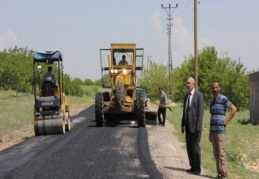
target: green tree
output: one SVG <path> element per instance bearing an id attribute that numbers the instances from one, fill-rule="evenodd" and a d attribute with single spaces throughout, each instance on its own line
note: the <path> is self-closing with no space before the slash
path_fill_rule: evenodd
<path id="1" fill-rule="evenodd" d="M 73 84 L 82 85 L 84 84 L 83 80 L 79 79 L 81 78 L 75 77 L 77 78 L 73 78 L 72 82 Z"/>
<path id="2" fill-rule="evenodd" d="M 94 84 L 94 82 L 90 79 L 85 79 L 83 83 L 84 85 L 89 86 L 93 86 Z"/>
<path id="3" fill-rule="evenodd" d="M 106 74 L 103 76 L 104 77 L 100 79 L 95 81 L 95 85 L 98 86 L 103 86 L 103 84 L 106 85 L 106 86 L 112 84 L 110 82 L 110 78 L 109 74 Z"/>
<path id="4" fill-rule="evenodd" d="M 33 51 L 26 48 L 22 48 L 14 47 L 16 48 L 5 49 L 0 52 L 0 85 L 1 89 L 7 90 L 11 89 L 12 90 L 16 90 L 20 92 L 31 92 L 33 80 L 32 65 L 33 62 L 32 57 L 32 53 Z M 83 92 L 80 86 L 84 84 L 83 80 L 79 78 L 72 78 L 68 75 L 64 73 L 63 85 L 63 89 L 65 93 L 77 96 L 82 96 Z M 47 65 L 45 65 L 42 70 L 43 72 L 47 71 Z M 54 72 L 55 76 L 58 76 L 57 71 L 54 65 Z M 36 74 L 37 81 L 39 76 Z"/>
<path id="5" fill-rule="evenodd" d="M 72 78 L 70 75 L 66 74 L 64 74 L 63 77 L 63 89 L 64 87 L 63 91 L 64 91 L 66 95 L 70 95 L 71 94 L 72 84 L 71 86 Z"/>
<path id="6" fill-rule="evenodd" d="M 4 50 L 0 52 L 0 62 L 1 64 L 0 69 L 0 73 L 1 87 L 4 89 L 9 89 L 18 90 L 23 92 L 27 92 L 31 89 L 32 79 L 32 69 L 27 67 L 32 67 L 32 51 L 26 48 L 20 48 L 16 47 L 12 49 L 4 49 Z"/>
<path id="7" fill-rule="evenodd" d="M 167 67 L 164 65 L 159 65 L 151 61 L 150 62 L 150 66 L 148 71 L 144 71 L 143 80 L 142 78 L 141 87 L 144 88 L 148 92 L 149 96 L 149 98 L 153 99 L 157 99 L 158 97 L 158 87 L 160 86 L 164 87 L 166 93 L 167 91 L 168 82 L 168 78 Z"/>
<path id="8" fill-rule="evenodd" d="M 204 100 L 208 107 L 209 102 L 212 97 L 211 88 L 211 84 L 213 80 L 217 80 L 221 83 L 222 87 L 222 94 L 226 95 L 237 107 L 241 109 L 248 107 L 249 98 L 248 79 L 248 74 L 246 73 L 246 69 L 243 64 L 230 59 L 228 56 L 220 58 L 217 55 L 215 47 L 206 47 L 198 54 L 199 65 L 198 86 L 199 90 L 203 92 L 204 96 Z M 182 102 L 184 94 L 186 93 L 186 81 L 189 76 L 194 76 L 194 60 L 193 56 L 189 56 L 180 67 L 176 68 L 173 73 L 173 84 L 174 100 Z"/>

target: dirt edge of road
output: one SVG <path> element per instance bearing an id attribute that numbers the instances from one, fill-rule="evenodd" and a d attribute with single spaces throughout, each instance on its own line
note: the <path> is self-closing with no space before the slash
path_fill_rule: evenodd
<path id="1" fill-rule="evenodd" d="M 33 136 L 34 136 L 34 126 L 32 125 L 28 125 L 19 129 L 12 131 L 0 134 L 0 151 L 1 151 L 14 145 L 24 140 Z M 78 105 L 74 105 L 70 106 L 70 115 L 72 116 L 77 114 L 81 111 L 89 107 L 89 104 L 80 104 Z"/>
<path id="2" fill-rule="evenodd" d="M 164 127 L 157 125 L 147 125 L 148 137 L 149 146 L 152 159 L 159 170 L 163 175 L 164 179 L 171 179 L 171 178 L 175 179 L 180 178 L 189 179 L 208 178 L 212 177 L 206 174 L 209 172 L 202 168 L 201 175 L 195 175 L 187 173 L 185 170 L 190 168 L 187 156 L 187 153 L 184 147 L 185 144 L 180 142 L 176 136 L 174 126 L 170 123 L 168 121 Z"/>

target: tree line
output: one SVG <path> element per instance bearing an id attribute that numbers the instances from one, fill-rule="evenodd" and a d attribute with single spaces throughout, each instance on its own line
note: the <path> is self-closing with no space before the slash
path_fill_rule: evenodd
<path id="1" fill-rule="evenodd" d="M 222 94 L 226 95 L 239 109 L 248 109 L 249 103 L 249 74 L 252 72 L 247 72 L 246 68 L 240 61 L 236 61 L 227 56 L 219 57 L 215 48 L 209 46 L 198 52 L 199 73 L 198 78 L 198 88 L 204 95 L 204 100 L 207 106 L 212 96 L 211 87 L 212 80 L 217 80 L 221 82 L 222 88 Z M 0 84 L 1 90 L 16 90 L 20 92 L 32 92 L 33 77 L 32 70 L 32 53 L 33 51 L 27 48 L 23 48 L 13 47 L 15 48 L 5 49 L 0 52 Z M 158 99 L 158 87 L 163 86 L 168 95 L 168 70 L 166 65 L 157 64 L 150 60 L 149 69 L 143 71 L 143 77 L 141 83 L 142 88 L 146 89 L 149 95 L 152 100 Z M 190 55 L 189 57 L 185 57 L 184 62 L 178 67 L 174 69 L 171 75 L 172 77 L 172 100 L 175 102 L 183 102 L 183 97 L 186 92 L 186 81 L 189 76 L 195 76 L 194 71 L 194 57 Z M 67 95 L 78 96 L 82 96 L 87 93 L 81 86 L 102 86 L 102 79 L 94 81 L 87 78 L 83 80 L 77 77 L 73 78 L 68 74 L 64 74 L 64 90 Z M 109 82 L 109 75 L 104 76 L 104 81 Z"/>
<path id="2" fill-rule="evenodd" d="M 5 49 L 0 52 L 0 90 L 15 90 L 18 92 L 32 93 L 33 77 L 32 67 L 33 63 L 33 51 L 27 48 L 23 48 L 13 47 L 15 48 Z M 65 93 L 74 96 L 83 96 L 84 92 L 80 85 L 85 85 L 89 86 L 100 85 L 100 81 L 95 82 L 90 79 L 85 79 L 83 80 L 79 78 L 73 78 L 68 74 L 64 73 L 64 77 L 63 81 Z M 53 69 L 55 76 L 56 74 L 57 70 Z M 46 66 L 43 70 L 47 71 Z"/>
<path id="3" fill-rule="evenodd" d="M 248 109 L 249 105 L 249 74 L 252 72 L 247 72 L 246 67 L 239 61 L 232 60 L 231 58 L 226 55 L 222 57 L 218 57 L 215 47 L 208 46 L 210 47 L 206 47 L 198 53 L 198 61 L 199 65 L 198 76 L 198 87 L 201 92 L 203 92 L 206 105 L 208 107 L 210 100 L 212 97 L 211 85 L 212 81 L 217 80 L 221 83 L 222 88 L 221 93 L 225 95 L 240 109 Z M 190 56 L 185 58 L 184 62 L 178 67 L 173 70 L 172 75 L 172 100 L 175 102 L 183 102 L 183 98 L 187 91 L 186 86 L 186 81 L 189 76 L 195 77 L 194 62 L 194 56 Z M 142 87 L 147 90 L 151 99 L 158 99 L 158 86 L 162 86 L 165 87 L 165 90 L 168 94 L 168 73 L 167 66 L 161 65 L 151 62 L 150 65 L 149 70 L 144 72 L 144 77 L 142 83 Z"/>

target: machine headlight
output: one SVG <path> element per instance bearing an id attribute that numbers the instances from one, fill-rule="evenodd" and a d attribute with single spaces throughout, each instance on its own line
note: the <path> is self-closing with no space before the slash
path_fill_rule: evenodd
<path id="1" fill-rule="evenodd" d="M 43 111 L 41 106 L 39 109 L 40 113 L 41 112 Z"/>
<path id="2" fill-rule="evenodd" d="M 117 73 L 119 71 L 116 69 L 111 69 L 111 73 Z"/>
<path id="3" fill-rule="evenodd" d="M 127 69 L 123 69 L 122 72 L 125 76 L 127 73 Z"/>

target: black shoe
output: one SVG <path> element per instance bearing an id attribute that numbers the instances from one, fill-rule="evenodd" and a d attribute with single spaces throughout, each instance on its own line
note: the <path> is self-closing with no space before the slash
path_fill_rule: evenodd
<path id="1" fill-rule="evenodd" d="M 221 179 L 222 178 L 220 174 L 219 174 L 214 178 L 217 179 Z"/>
<path id="2" fill-rule="evenodd" d="M 194 172 L 194 169 L 192 168 L 188 169 L 187 168 L 186 172 L 190 173 Z"/>
<path id="3" fill-rule="evenodd" d="M 197 170 L 194 170 L 193 173 L 195 175 L 200 175 L 201 171 Z"/>

